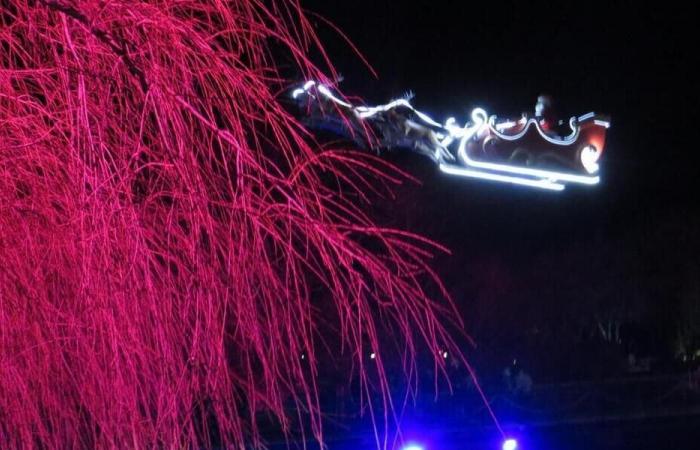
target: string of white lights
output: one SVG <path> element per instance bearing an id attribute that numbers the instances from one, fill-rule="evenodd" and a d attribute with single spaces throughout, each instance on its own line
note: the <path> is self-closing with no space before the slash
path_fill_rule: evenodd
<path id="1" fill-rule="evenodd" d="M 441 172 L 452 175 L 499 182 L 547 190 L 562 191 L 567 183 L 594 185 L 600 182 L 600 176 L 594 175 L 599 169 L 598 161 L 603 150 L 587 144 L 579 153 L 580 163 L 590 175 L 583 175 L 559 171 L 477 160 L 471 157 L 467 149 L 468 142 L 486 131 L 497 138 L 506 141 L 516 141 L 524 137 L 531 128 L 536 130 L 545 142 L 564 147 L 576 143 L 580 133 L 580 123 L 594 118 L 594 125 L 609 128 L 610 122 L 596 118 L 595 113 L 588 113 L 577 118 L 573 116 L 568 123 L 572 133 L 562 138 L 552 136 L 545 132 L 537 119 L 524 117 L 518 121 L 496 123 L 495 116 L 489 117 L 485 110 L 477 108 L 472 111 L 471 120 L 462 127 L 458 126 L 454 118 L 449 118 L 442 124 L 436 121 L 426 114 L 416 109 L 405 99 L 397 99 L 386 104 L 372 107 L 362 106 L 354 106 L 338 97 L 325 85 L 309 80 L 301 87 L 292 91 L 292 98 L 297 99 L 304 94 L 315 100 L 319 96 L 347 110 L 358 120 L 362 121 L 372 119 L 379 114 L 398 108 L 408 109 L 417 120 L 405 119 L 403 123 L 407 134 L 409 129 L 421 131 L 424 136 L 429 136 L 434 148 L 427 153 L 436 161 Z M 457 141 L 457 160 L 448 148 Z M 510 135 L 504 131 L 520 126 L 516 133 Z M 454 164 L 458 160 L 462 165 Z"/>

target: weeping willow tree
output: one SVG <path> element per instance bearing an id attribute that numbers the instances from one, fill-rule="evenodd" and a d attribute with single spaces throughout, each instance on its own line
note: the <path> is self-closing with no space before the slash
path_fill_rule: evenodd
<path id="1" fill-rule="evenodd" d="M 438 246 L 410 233 L 376 226 L 367 213 L 367 191 L 402 182 L 403 174 L 373 157 L 346 150 L 321 148 L 285 109 L 280 96 L 291 83 L 279 69 L 281 59 L 303 79 L 327 80 L 334 73 L 329 62 L 322 73 L 309 56 L 325 54 L 297 1 L 213 0 L 98 1 L 94 0 L 3 0 L 0 4 L 0 443 L 9 448 L 177 447 L 188 448 L 263 446 L 259 416 L 270 414 L 287 434 L 297 427 L 309 429 L 317 440 L 323 440 L 318 381 L 320 328 L 329 322 L 337 329 L 344 356 L 352 361 L 370 412 L 392 410 L 378 333 L 389 327 L 403 351 L 404 370 L 409 379 L 415 376 L 415 354 L 419 349 L 454 348 L 442 322 L 451 304 L 428 263 Z"/>

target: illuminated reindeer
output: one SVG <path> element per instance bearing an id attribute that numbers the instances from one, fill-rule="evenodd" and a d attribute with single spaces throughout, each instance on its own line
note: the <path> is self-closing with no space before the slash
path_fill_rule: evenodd
<path id="1" fill-rule="evenodd" d="M 600 181 L 598 163 L 604 148 L 606 131 L 610 124 L 608 117 L 592 113 L 569 119 L 569 134 L 561 137 L 549 127 L 545 127 L 540 117 L 524 116 L 517 120 L 499 120 L 479 108 L 473 110 L 470 120 L 461 128 L 452 117 L 442 124 L 414 108 L 406 98 L 375 107 L 355 106 L 338 97 L 325 85 L 309 81 L 291 93 L 298 104 L 306 124 L 311 128 L 324 129 L 349 138 L 363 148 L 380 149 L 405 148 L 430 157 L 444 173 L 551 190 L 563 190 L 567 183 L 594 185 Z"/>

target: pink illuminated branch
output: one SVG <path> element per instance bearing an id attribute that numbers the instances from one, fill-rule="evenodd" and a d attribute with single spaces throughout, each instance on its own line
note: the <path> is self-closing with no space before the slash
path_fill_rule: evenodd
<path id="1" fill-rule="evenodd" d="M 340 358 L 353 359 L 366 405 L 388 411 L 392 408 L 378 334 L 389 326 L 404 350 L 406 375 L 415 382 L 415 351 L 439 348 L 459 356 L 443 325 L 450 302 L 428 263 L 433 253 L 444 249 L 414 234 L 377 227 L 365 212 L 370 189 L 380 191 L 406 178 L 378 158 L 350 151 L 323 151 L 310 143 L 308 131 L 286 112 L 276 94 L 289 86 L 276 69 L 274 54 L 284 53 L 305 76 L 323 80 L 322 72 L 307 59 L 312 47 L 323 50 L 296 1 L 263 2 L 210 0 L 139 2 L 83 0 L 7 0 L 0 7 L 0 448 L 239 448 L 262 445 L 258 418 L 273 416 L 285 432 L 308 429 L 316 439 L 323 440 L 318 390 L 321 336 L 337 332 Z"/>

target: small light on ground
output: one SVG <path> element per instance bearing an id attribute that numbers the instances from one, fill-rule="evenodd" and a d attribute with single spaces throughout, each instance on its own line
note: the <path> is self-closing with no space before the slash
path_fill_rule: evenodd
<path id="1" fill-rule="evenodd" d="M 425 450 L 423 446 L 415 444 L 410 444 L 406 446 L 401 450 Z"/>
<path id="2" fill-rule="evenodd" d="M 502 448 L 504 450 L 516 450 L 518 446 L 516 440 L 514 439 L 508 439 L 504 441 Z"/>

